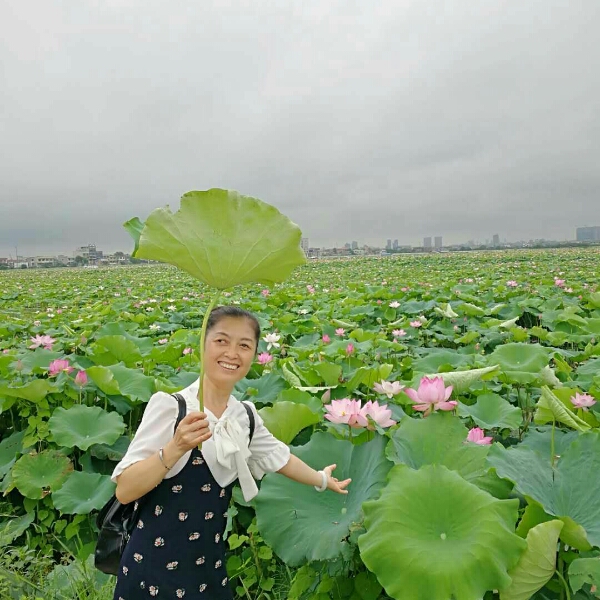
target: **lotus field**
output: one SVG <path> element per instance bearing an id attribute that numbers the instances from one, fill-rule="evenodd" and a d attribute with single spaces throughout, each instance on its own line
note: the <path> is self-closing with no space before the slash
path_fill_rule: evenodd
<path id="1" fill-rule="evenodd" d="M 336 477 L 353 479 L 347 496 L 317 492 L 274 473 L 264 477 L 258 497 L 249 505 L 236 490 L 229 512 L 227 569 L 239 599 L 462 600 L 588 599 L 600 598 L 600 291 L 596 291 L 599 251 L 588 249 L 423 255 L 319 261 L 297 268 L 285 284 L 241 286 L 223 294 L 220 302 L 237 304 L 257 314 L 263 330 L 255 365 L 236 389 L 238 398 L 254 402 L 270 431 L 315 469 L 336 462 Z M 109 475 L 125 451 L 151 395 L 158 390 L 175 392 L 198 378 L 199 339 L 208 293 L 195 280 L 171 266 L 150 265 L 111 269 L 2 272 L 0 299 L 0 485 L 2 489 L 0 591 L 12 598 L 89 597 L 73 591 L 86 577 L 110 599 L 111 580 L 90 567 L 95 541 L 95 515 L 115 490 Z"/>

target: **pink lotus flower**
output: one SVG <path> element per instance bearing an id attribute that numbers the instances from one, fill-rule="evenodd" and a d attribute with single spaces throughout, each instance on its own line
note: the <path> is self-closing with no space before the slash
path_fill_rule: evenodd
<path id="1" fill-rule="evenodd" d="M 345 329 L 343 328 L 337 328 L 335 331 L 336 335 L 341 336 L 343 336 L 345 333 Z"/>
<path id="2" fill-rule="evenodd" d="M 29 338 L 33 343 L 28 348 L 33 349 L 43 346 L 47 350 L 51 350 L 53 343 L 57 340 L 48 335 L 39 335 L 39 334 L 34 337 Z"/>
<path id="3" fill-rule="evenodd" d="M 158 340 L 158 343 L 162 345 L 168 343 L 168 339 L 166 338 L 162 338 Z"/>
<path id="4" fill-rule="evenodd" d="M 264 365 L 268 364 L 273 360 L 273 356 L 269 353 L 267 352 L 263 352 L 258 355 L 258 363 L 262 365 Z"/>
<path id="5" fill-rule="evenodd" d="M 415 321 L 411 321 L 410 324 L 411 327 L 418 328 L 422 326 L 422 322 L 419 320 L 413 320 Z"/>
<path id="6" fill-rule="evenodd" d="M 77 386 L 82 387 L 86 385 L 88 381 L 88 379 L 87 374 L 85 370 L 80 370 L 76 375 L 74 381 Z"/>
<path id="7" fill-rule="evenodd" d="M 446 411 L 454 410 L 459 403 L 455 401 L 448 401 L 454 386 L 445 387 L 444 382 L 442 377 L 435 377 L 433 378 L 423 377 L 419 384 L 418 391 L 410 388 L 404 390 L 414 404 L 413 408 L 418 411 L 424 412 L 426 416 L 437 410 Z"/>
<path id="8" fill-rule="evenodd" d="M 264 297 L 268 297 L 270 295 L 270 291 L 267 289 L 263 289 L 261 292 L 261 293 Z"/>
<path id="9" fill-rule="evenodd" d="M 406 333 L 404 329 L 396 329 L 392 331 L 393 336 L 396 337 L 402 337 L 406 335 Z"/>
<path id="10" fill-rule="evenodd" d="M 351 343 L 349 343 L 346 348 L 346 353 L 348 356 L 354 353 L 355 348 L 353 344 Z"/>
<path id="11" fill-rule="evenodd" d="M 565 280 L 563 279 L 555 278 L 554 284 L 558 287 L 564 287 L 565 284 Z"/>
<path id="12" fill-rule="evenodd" d="M 56 359 L 49 364 L 48 375 L 51 376 L 55 376 L 62 372 L 68 373 L 73 372 L 74 368 L 70 366 L 68 360 L 64 359 Z"/>
<path id="13" fill-rule="evenodd" d="M 379 405 L 377 401 L 374 402 L 368 401 L 362 408 L 359 413 L 357 419 L 357 424 L 368 428 L 366 429 L 374 430 L 375 428 L 369 421 L 368 417 L 369 417 L 382 428 L 389 427 L 396 424 L 396 422 L 390 418 L 392 413 L 387 407 L 387 405 Z"/>
<path id="14" fill-rule="evenodd" d="M 306 286 L 307 290 L 310 294 L 314 294 L 315 292 L 315 288 L 311 285 L 310 284 Z"/>
<path id="15" fill-rule="evenodd" d="M 190 347 L 187 347 L 183 349 L 183 355 L 187 355 L 192 353 L 193 351 L 194 350 Z"/>
<path id="16" fill-rule="evenodd" d="M 323 334 L 322 338 L 322 342 L 324 343 L 328 343 L 330 342 L 330 338 L 329 335 L 325 334 Z"/>
<path id="17" fill-rule="evenodd" d="M 509 287 L 518 287 L 518 283 L 516 281 L 512 280 L 508 281 L 507 280 L 506 285 Z"/>
<path id="18" fill-rule="evenodd" d="M 596 401 L 593 396 L 585 393 L 583 394 L 576 393 L 575 396 L 571 397 L 570 399 L 574 407 L 580 408 L 584 410 L 584 411 L 588 411 L 590 407 L 596 404 Z"/>
<path id="19" fill-rule="evenodd" d="M 361 403 L 357 400 L 353 400 L 346 398 L 338 400 L 334 400 L 329 404 L 324 407 L 328 413 L 325 416 L 326 419 L 334 423 L 347 424 L 354 427 L 359 427 L 358 420 L 361 408 Z"/>
<path id="20" fill-rule="evenodd" d="M 478 445 L 491 445 L 493 438 L 489 436 L 485 436 L 485 432 L 479 427 L 476 427 L 469 430 L 466 441 L 474 443 Z"/>
<path id="21" fill-rule="evenodd" d="M 385 381 L 381 381 L 381 383 L 375 383 L 373 387 L 377 393 L 387 395 L 388 398 L 392 398 L 394 396 L 398 394 L 404 389 L 404 385 L 397 381 L 391 382 Z"/>

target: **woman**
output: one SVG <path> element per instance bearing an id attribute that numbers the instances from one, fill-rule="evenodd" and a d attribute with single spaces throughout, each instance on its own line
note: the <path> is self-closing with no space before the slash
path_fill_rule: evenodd
<path id="1" fill-rule="evenodd" d="M 140 500 L 140 518 L 122 557 L 114 600 L 131 600 L 150 597 L 168 598 L 201 597 L 228 600 L 233 598 L 226 573 L 223 535 L 233 483 L 238 479 L 246 501 L 258 493 L 254 478 L 260 478 L 267 472 L 278 472 L 298 482 L 314 486 L 319 492 L 327 489 L 344 494 L 351 479 L 339 481 L 331 476 L 336 464 L 317 472 L 289 452 L 289 448 L 271 435 L 253 406 L 255 430 L 249 447 L 249 419 L 245 407 L 230 394 L 236 383 L 246 376 L 255 356 L 260 336 L 260 325 L 253 315 L 237 307 L 227 306 L 214 309 L 209 316 L 205 344 L 204 413 L 197 410 L 198 381 L 180 392 L 186 401 L 188 412 L 173 434 L 178 407 L 174 397 L 162 392 L 154 394 L 148 403 L 140 426 L 126 454 L 113 472 L 117 497 L 122 504 Z"/>

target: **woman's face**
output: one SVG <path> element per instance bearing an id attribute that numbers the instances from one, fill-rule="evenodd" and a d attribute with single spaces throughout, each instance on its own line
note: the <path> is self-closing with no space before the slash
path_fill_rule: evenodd
<path id="1" fill-rule="evenodd" d="M 256 348 L 255 333 L 252 324 L 246 317 L 223 317 L 206 335 L 204 358 L 205 362 L 205 375 L 218 387 L 233 387 L 238 381 L 245 377 L 249 370 L 255 355 Z"/>

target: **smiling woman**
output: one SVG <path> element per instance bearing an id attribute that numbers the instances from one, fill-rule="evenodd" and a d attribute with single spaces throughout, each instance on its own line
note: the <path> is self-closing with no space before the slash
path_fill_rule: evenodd
<path id="1" fill-rule="evenodd" d="M 225 550 L 223 540 L 227 510 L 234 483 L 238 480 L 246 501 L 258 494 L 256 482 L 267 472 L 278 472 L 296 481 L 316 487 L 318 491 L 330 490 L 344 494 L 351 480 L 339 481 L 331 476 L 336 464 L 317 472 L 289 452 L 289 448 L 270 433 L 253 405 L 249 407 L 254 417 L 254 432 L 250 432 L 250 419 L 245 407 L 232 394 L 235 384 L 247 375 L 255 356 L 260 336 L 260 326 L 255 316 L 237 307 L 225 306 L 212 309 L 207 322 L 204 355 L 204 412 L 197 412 L 198 380 L 180 392 L 186 402 L 187 412 L 173 435 L 173 427 L 177 414 L 177 404 L 172 396 L 161 392 L 154 394 L 148 403 L 142 422 L 126 454 L 113 472 L 117 497 L 122 503 L 139 502 L 139 519 L 122 556 L 114 599 L 129 600 L 150 596 L 178 598 L 201 592 L 212 598 L 230 600 L 232 596 L 225 567 Z"/>

